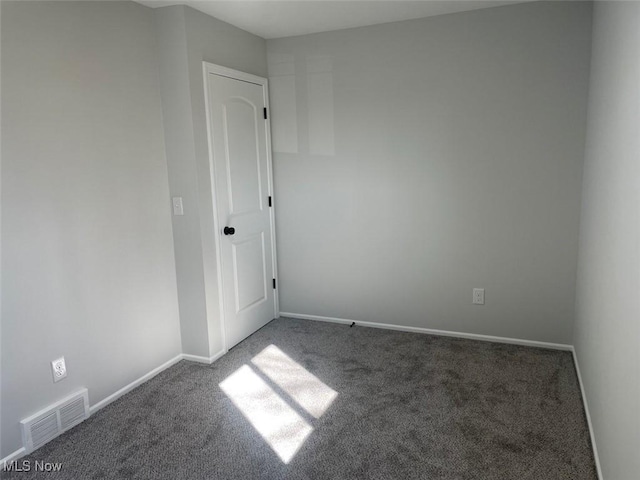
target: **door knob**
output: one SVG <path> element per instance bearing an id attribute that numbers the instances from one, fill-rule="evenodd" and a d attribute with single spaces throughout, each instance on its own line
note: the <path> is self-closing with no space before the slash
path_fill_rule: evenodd
<path id="1" fill-rule="evenodd" d="M 234 235 L 235 233 L 235 228 L 231 227 L 225 226 L 223 230 L 223 233 L 226 235 Z"/>

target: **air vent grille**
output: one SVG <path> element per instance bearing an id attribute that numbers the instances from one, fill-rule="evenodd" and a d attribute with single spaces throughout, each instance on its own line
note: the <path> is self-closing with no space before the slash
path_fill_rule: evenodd
<path id="1" fill-rule="evenodd" d="M 85 388 L 76 393 L 44 409 L 28 418 L 21 421 L 23 437 L 23 441 L 25 448 L 28 453 L 42 446 L 54 438 L 81 422 L 89 416 L 88 392 Z"/>
<path id="2" fill-rule="evenodd" d="M 71 428 L 85 419 L 85 410 L 83 397 L 79 397 L 68 404 L 60 408 L 59 412 L 60 418 L 60 424 L 63 431 Z"/>
<path id="3" fill-rule="evenodd" d="M 53 438 L 58 435 L 58 424 L 56 412 L 54 412 L 34 422 L 31 426 L 31 433 L 33 448 L 37 448 L 42 445 L 43 445 Z"/>

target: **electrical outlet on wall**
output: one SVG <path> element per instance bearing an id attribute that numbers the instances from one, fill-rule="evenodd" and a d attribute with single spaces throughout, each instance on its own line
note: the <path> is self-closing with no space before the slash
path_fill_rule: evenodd
<path id="1" fill-rule="evenodd" d="M 484 299 L 485 295 L 485 290 L 482 288 L 474 288 L 473 291 L 473 304 L 484 305 L 485 301 Z"/>
<path id="2" fill-rule="evenodd" d="M 67 376 L 66 366 L 64 357 L 55 360 L 51 362 L 53 377 L 54 382 L 58 382 Z"/>

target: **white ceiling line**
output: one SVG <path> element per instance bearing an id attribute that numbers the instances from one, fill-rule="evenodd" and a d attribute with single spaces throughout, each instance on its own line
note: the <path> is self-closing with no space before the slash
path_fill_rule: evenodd
<path id="1" fill-rule="evenodd" d="M 529 0 L 335 0 L 160 0 L 134 0 L 139 3 L 154 8 L 171 5 L 186 5 L 259 36 L 268 39 L 323 32 L 426 17 L 525 2 Z"/>

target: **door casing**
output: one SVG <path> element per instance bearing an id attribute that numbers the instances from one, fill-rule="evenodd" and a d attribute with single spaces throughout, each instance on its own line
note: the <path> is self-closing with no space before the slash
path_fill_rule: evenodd
<path id="1" fill-rule="evenodd" d="M 216 178 L 211 122 L 209 106 L 209 92 L 208 79 L 210 74 L 218 75 L 259 85 L 263 88 L 264 107 L 267 109 L 266 130 L 268 185 L 269 196 L 273 197 L 273 177 L 270 116 L 268 89 L 268 79 L 226 67 L 203 61 L 203 76 L 207 134 L 210 178 L 212 195 L 211 194 L 213 217 L 213 222 L 217 268 L 220 325 L 224 354 L 229 350 L 226 332 L 226 318 L 224 304 L 224 285 L 222 267 L 222 257 L 219 232 L 221 228 L 216 201 Z M 275 218 L 275 200 L 269 209 L 269 218 L 270 222 L 273 276 L 276 280 L 276 288 L 272 290 L 274 297 L 274 318 L 279 318 L 279 298 L 278 291 L 279 285 L 277 269 Z"/>

